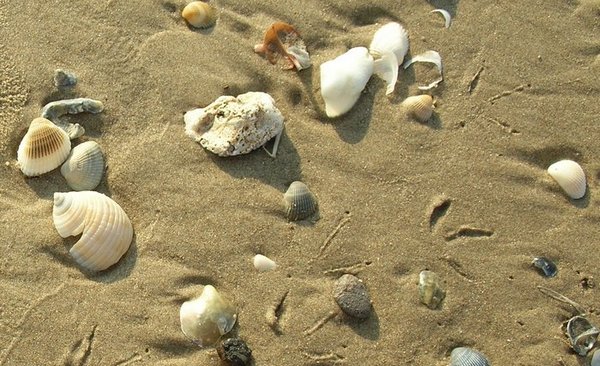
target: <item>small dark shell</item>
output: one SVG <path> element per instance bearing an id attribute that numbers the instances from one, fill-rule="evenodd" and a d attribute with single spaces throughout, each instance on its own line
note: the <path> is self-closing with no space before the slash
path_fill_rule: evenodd
<path id="1" fill-rule="evenodd" d="M 313 195 L 305 184 L 299 181 L 294 181 L 289 187 L 284 196 L 284 201 L 287 220 L 293 221 L 306 219 L 315 213 L 317 208 L 317 202 L 315 196 Z"/>
<path id="2" fill-rule="evenodd" d="M 489 362 L 485 355 L 473 349 L 466 347 L 458 347 L 453 349 L 451 353 L 450 366 L 490 366 Z"/>
<path id="3" fill-rule="evenodd" d="M 229 338 L 222 341 L 217 348 L 217 352 L 220 358 L 224 363 L 225 365 L 232 366 L 246 366 L 251 364 L 252 358 L 252 351 L 242 339 L 238 338 Z"/>
<path id="4" fill-rule="evenodd" d="M 541 273 L 546 277 L 553 277 L 557 274 L 558 270 L 556 265 L 549 259 L 545 257 L 535 257 L 532 262 L 533 265 L 540 270 Z"/>
<path id="5" fill-rule="evenodd" d="M 354 275 L 346 274 L 342 276 L 335 282 L 333 290 L 333 296 L 340 309 L 346 314 L 352 317 L 360 319 L 364 319 L 368 318 L 371 312 L 372 308 L 371 300 L 367 289 L 364 283 Z"/>

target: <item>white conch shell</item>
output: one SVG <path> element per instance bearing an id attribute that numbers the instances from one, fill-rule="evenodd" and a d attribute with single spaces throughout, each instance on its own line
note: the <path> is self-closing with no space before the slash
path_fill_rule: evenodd
<path id="1" fill-rule="evenodd" d="M 191 25 L 196 28 L 207 28 L 212 27 L 216 23 L 218 16 L 217 10 L 214 5 L 207 2 L 201 1 L 192 1 L 183 8 L 182 13 L 182 17 Z"/>
<path id="2" fill-rule="evenodd" d="M 403 64 L 403 68 L 406 69 L 412 64 L 416 62 L 433 63 L 439 71 L 440 76 L 435 80 L 429 84 L 425 86 L 417 86 L 421 90 L 429 90 L 434 88 L 438 86 L 443 80 L 443 67 L 442 60 L 440 55 L 437 51 L 429 50 L 412 58 L 407 60 Z"/>
<path id="3" fill-rule="evenodd" d="M 334 59 L 321 64 L 320 70 L 321 93 L 325 103 L 327 117 L 337 117 L 349 111 L 359 98 L 369 79 L 373 73 L 374 63 L 373 58 L 365 47 L 355 47 Z"/>
<path id="4" fill-rule="evenodd" d="M 401 104 L 405 110 L 407 114 L 415 119 L 420 122 L 425 122 L 429 120 L 432 116 L 434 107 L 433 98 L 429 95 L 424 94 L 424 95 L 411 96 L 405 99 Z"/>
<path id="5" fill-rule="evenodd" d="M 374 73 L 387 82 L 386 94 L 391 94 L 394 90 L 398 75 L 398 69 L 409 49 L 409 40 L 408 35 L 404 28 L 397 22 L 391 22 L 383 26 L 376 31 L 369 47 L 369 51 L 374 58 Z"/>
<path id="6" fill-rule="evenodd" d="M 65 178 L 69 186 L 76 191 L 88 190 L 92 190 L 98 186 L 102 178 L 104 170 L 104 160 L 102 152 L 99 145 L 93 141 L 87 141 L 73 148 L 68 158 L 61 168 L 61 173 Z"/>
<path id="7" fill-rule="evenodd" d="M 35 118 L 31 123 L 28 130 L 19 146 L 17 154 L 17 160 L 22 171 L 27 176 L 37 176 L 50 171 L 61 165 L 67 157 L 71 149 L 71 145 L 69 135 L 50 121 L 44 118 Z"/>
<path id="8" fill-rule="evenodd" d="M 277 268 L 277 264 L 274 261 L 267 257 L 263 255 L 259 254 L 255 255 L 255 256 L 253 260 L 253 264 L 256 269 L 261 272 L 269 271 L 273 270 Z"/>
<path id="9" fill-rule="evenodd" d="M 120 206 L 110 198 L 100 193 L 93 191 L 81 191 L 83 192 L 54 193 L 53 223 L 60 236 L 64 238 L 81 234 L 80 239 L 70 248 L 70 253 L 78 264 L 91 271 L 101 271 L 117 263 L 130 246 L 133 236 L 133 229 L 129 218 Z"/>
<path id="10" fill-rule="evenodd" d="M 586 179 L 584 171 L 579 164 L 571 160 L 562 160 L 551 164 L 547 171 L 552 177 L 566 193 L 570 197 L 573 199 L 581 199 L 586 193 Z"/>
<path id="11" fill-rule="evenodd" d="M 180 309 L 180 320 L 182 332 L 195 343 L 201 347 L 210 346 L 216 343 L 221 336 L 231 331 L 237 319 L 237 313 L 235 307 L 228 301 L 220 295 L 214 287 L 210 285 L 206 285 L 199 297 L 183 303 Z"/>

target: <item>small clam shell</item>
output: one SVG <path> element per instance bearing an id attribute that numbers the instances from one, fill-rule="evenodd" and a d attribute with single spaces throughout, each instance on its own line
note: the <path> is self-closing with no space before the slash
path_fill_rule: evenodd
<path id="1" fill-rule="evenodd" d="M 453 349 L 451 353 L 450 366 L 489 366 L 489 362 L 485 356 L 481 353 L 473 349 L 466 347 L 458 347 Z"/>
<path id="2" fill-rule="evenodd" d="M 182 332 L 195 343 L 201 347 L 211 346 L 215 344 L 221 336 L 231 331 L 237 320 L 237 313 L 235 307 L 228 300 L 221 296 L 217 290 L 211 285 L 206 285 L 199 297 L 183 303 L 180 309 L 180 319 Z"/>
<path id="3" fill-rule="evenodd" d="M 598 336 L 600 333 L 600 329 L 591 324 L 589 320 L 583 316 L 577 315 L 568 320 L 566 327 L 566 334 L 574 351 L 581 356 L 584 356 L 593 348 Z"/>
<path id="4" fill-rule="evenodd" d="M 431 309 L 436 309 L 441 303 L 445 296 L 445 291 L 440 287 L 439 280 L 439 276 L 434 272 L 425 270 L 420 272 L 419 279 L 419 284 L 418 286 L 421 302 Z"/>
<path id="5" fill-rule="evenodd" d="M 571 160 L 562 160 L 550 165 L 547 171 L 571 199 L 580 199 L 586 194 L 586 179 L 584 171 L 579 164 Z"/>
<path id="6" fill-rule="evenodd" d="M 87 141 L 73 148 L 68 158 L 61 168 L 61 173 L 65 178 L 69 186 L 76 191 L 88 190 L 92 190 L 98 186 L 102 178 L 104 170 L 104 158 L 99 145 L 93 141 Z"/>
<path id="7" fill-rule="evenodd" d="M 67 157 L 71 149 L 71 145 L 69 135 L 50 121 L 44 118 L 37 118 L 32 121 L 28 130 L 19 146 L 17 154 L 17 160 L 22 171 L 27 176 L 37 176 L 50 171 L 61 165 Z"/>
<path id="8" fill-rule="evenodd" d="M 289 187 L 284 196 L 284 201 L 287 219 L 290 221 L 302 220 L 308 218 L 316 212 L 317 206 L 317 202 L 315 196 L 313 195 L 305 184 L 299 181 L 294 181 Z"/>
<path id="9" fill-rule="evenodd" d="M 422 123 L 427 122 L 432 116 L 434 107 L 433 98 L 429 95 L 424 94 L 424 95 L 411 96 L 405 99 L 402 103 L 402 105 L 408 115 L 413 118 Z"/>
<path id="10" fill-rule="evenodd" d="M 100 271 L 106 269 L 119 261 L 128 249 L 132 241 L 133 235 L 133 228 L 127 215 L 117 203 L 103 194 L 93 191 L 81 191 L 83 192 L 54 193 L 53 219 L 54 225 L 60 236 L 64 238 L 81 234 L 80 238 L 69 251 L 79 265 L 91 271 Z"/>
<path id="11" fill-rule="evenodd" d="M 192 26 L 196 28 L 208 28 L 213 26 L 216 22 L 218 17 L 218 13 L 216 8 L 211 4 L 206 2 L 200 1 L 193 1 L 185 6 L 182 12 L 182 17 Z"/>
<path id="12" fill-rule="evenodd" d="M 263 272 L 269 271 L 273 270 L 277 268 L 277 264 L 274 261 L 264 255 L 258 254 L 254 256 L 253 262 L 254 266 L 258 271 Z"/>

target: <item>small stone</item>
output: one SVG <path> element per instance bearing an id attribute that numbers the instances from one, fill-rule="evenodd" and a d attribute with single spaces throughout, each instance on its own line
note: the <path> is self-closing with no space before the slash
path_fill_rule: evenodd
<path id="1" fill-rule="evenodd" d="M 238 338 L 229 338 L 222 341 L 217 348 L 217 352 L 220 358 L 226 365 L 231 366 L 246 366 L 251 364 L 252 358 L 252 351 L 242 339 Z"/>
<path id="2" fill-rule="evenodd" d="M 535 267 L 539 269 L 540 273 L 544 275 L 546 277 L 553 277 L 557 275 L 558 269 L 556 265 L 549 259 L 545 257 L 535 257 L 532 262 L 532 263 Z"/>
<path id="3" fill-rule="evenodd" d="M 71 87 L 77 84 L 77 77 L 73 73 L 66 71 L 62 69 L 56 69 L 54 75 L 54 83 L 56 87 Z"/>
<path id="4" fill-rule="evenodd" d="M 368 318 L 371 312 L 372 308 L 371 300 L 367 289 L 364 283 L 354 275 L 346 274 L 342 276 L 335 282 L 333 290 L 333 296 L 336 302 L 343 312 L 348 315 L 355 318 L 362 319 Z"/>

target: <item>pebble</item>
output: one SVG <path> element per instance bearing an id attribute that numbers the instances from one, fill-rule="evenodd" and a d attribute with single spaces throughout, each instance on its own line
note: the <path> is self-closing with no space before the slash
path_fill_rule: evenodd
<path id="1" fill-rule="evenodd" d="M 68 71 L 61 69 L 57 69 L 54 73 L 54 83 L 56 87 L 71 87 L 76 85 L 77 83 L 77 79 L 76 75 Z"/>
<path id="2" fill-rule="evenodd" d="M 246 342 L 239 338 L 229 338 L 222 341 L 217 348 L 217 352 L 220 358 L 226 365 L 231 366 L 246 366 L 251 364 L 252 360 L 252 353 L 251 349 L 247 346 Z"/>
<path id="3" fill-rule="evenodd" d="M 372 303 L 367 289 L 364 283 L 354 275 L 346 274 L 342 276 L 335 282 L 333 290 L 333 297 L 338 305 L 345 314 L 358 319 L 364 319 L 368 318 L 372 310 Z"/>

